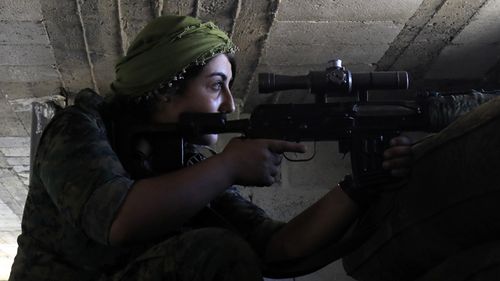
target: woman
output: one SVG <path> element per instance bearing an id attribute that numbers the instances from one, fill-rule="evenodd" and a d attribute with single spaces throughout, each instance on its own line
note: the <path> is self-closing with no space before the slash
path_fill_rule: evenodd
<path id="1" fill-rule="evenodd" d="M 83 92 L 76 100 L 76 104 L 56 116 L 46 130 L 39 145 L 23 219 L 23 232 L 19 239 L 19 248 L 9 280 L 194 280 L 262 280 L 261 265 L 266 262 L 285 260 L 308 255 L 339 238 L 356 217 L 359 207 L 348 195 L 364 193 L 347 185 L 332 190 L 312 206 L 286 224 L 273 221 L 260 209 L 244 199 L 234 190 L 233 185 L 267 186 L 273 184 L 284 152 L 305 152 L 301 144 L 275 140 L 232 139 L 221 153 L 202 161 L 174 171 L 142 177 L 130 176 L 110 140 L 115 132 L 129 124 L 159 124 L 176 122 L 181 114 L 187 112 L 215 113 L 235 111 L 235 104 L 229 88 L 235 71 L 231 57 L 235 48 L 229 37 L 215 26 L 190 17 L 165 16 L 154 20 L 140 33 L 116 68 L 116 79 L 112 84 L 113 93 L 106 103 L 89 91 Z M 396 146 L 387 151 L 386 167 L 404 168 L 410 158 L 407 139 L 396 139 Z M 191 140 L 191 144 L 211 145 L 217 141 L 217 135 L 205 135 Z"/>

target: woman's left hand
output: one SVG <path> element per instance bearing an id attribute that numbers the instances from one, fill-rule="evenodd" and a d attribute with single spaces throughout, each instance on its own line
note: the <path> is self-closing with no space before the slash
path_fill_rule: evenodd
<path id="1" fill-rule="evenodd" d="M 411 148 L 412 143 L 411 139 L 406 136 L 400 136 L 393 138 L 390 142 L 390 147 L 384 151 L 383 169 L 391 170 L 391 174 L 396 177 L 404 177 L 409 175 L 413 164 L 413 156 Z"/>

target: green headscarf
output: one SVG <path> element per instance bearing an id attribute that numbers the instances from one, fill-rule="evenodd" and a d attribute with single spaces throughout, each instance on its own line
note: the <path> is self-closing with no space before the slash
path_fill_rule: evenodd
<path id="1" fill-rule="evenodd" d="M 115 66 L 116 77 L 111 86 L 115 93 L 120 95 L 137 96 L 156 89 L 166 87 L 172 81 L 177 79 L 179 75 L 188 67 L 194 64 L 198 65 L 203 64 L 209 59 L 221 53 L 234 53 L 236 48 L 227 35 L 211 22 L 203 23 L 195 18 L 184 16 L 162 16 L 149 23 L 137 36 L 130 46 L 125 56 Z"/>

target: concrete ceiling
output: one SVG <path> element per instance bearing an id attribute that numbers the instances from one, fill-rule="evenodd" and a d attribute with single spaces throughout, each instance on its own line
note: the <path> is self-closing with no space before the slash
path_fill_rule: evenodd
<path id="1" fill-rule="evenodd" d="M 114 78 L 113 63 L 124 53 L 135 34 L 151 19 L 162 14 L 187 14 L 214 21 L 229 33 L 240 49 L 237 59 L 238 71 L 233 91 L 242 112 L 249 112 L 257 103 L 301 100 L 300 95 L 294 99 L 284 95 L 261 96 L 257 94 L 256 72 L 267 71 L 290 74 L 306 74 L 311 70 L 323 70 L 329 59 L 340 58 L 348 69 L 355 72 L 379 70 L 407 70 L 412 77 L 414 89 L 500 88 L 500 0 L 307 0 L 183 0 L 177 1 L 143 0 L 1 0 L 0 6 L 0 216 L 12 218 L 0 225 L 0 235 L 7 244 L 14 238 L 20 216 L 25 195 L 29 164 L 30 102 L 57 99 L 60 86 L 72 92 L 90 86 L 102 94 L 109 92 L 109 84 Z M 3 255 L 0 247 L 0 268 Z"/>
<path id="2" fill-rule="evenodd" d="M 500 68 L 499 58 L 500 22 L 500 0 L 386 0 L 374 1 L 352 0 L 183 0 L 179 1 L 145 0 L 138 1 L 128 0 L 3 0 L 0 5 L 0 87 L 2 101 L 9 104 L 15 112 L 26 110 L 26 99 L 45 98 L 56 93 L 59 86 L 74 91 L 86 87 L 92 87 L 102 94 L 106 93 L 114 76 L 113 64 L 124 53 L 133 37 L 150 20 L 160 14 L 187 14 L 214 21 L 229 33 L 240 49 L 237 59 L 239 69 L 233 92 L 248 113 L 256 103 L 280 100 L 275 96 L 268 98 L 257 95 L 256 71 L 269 71 L 294 74 L 306 74 L 310 70 L 322 70 L 330 59 L 341 58 L 346 67 L 357 72 L 380 70 L 407 70 L 413 79 L 412 87 L 439 89 L 472 87 L 493 88 L 498 85 Z M 14 128 L 2 128 L 1 135 L 20 133 Z M 8 121 L 16 123 L 16 118 L 10 117 Z"/>

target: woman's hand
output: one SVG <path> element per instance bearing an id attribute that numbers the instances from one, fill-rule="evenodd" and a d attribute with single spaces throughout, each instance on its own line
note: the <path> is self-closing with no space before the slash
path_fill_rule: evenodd
<path id="1" fill-rule="evenodd" d="M 413 156 L 411 148 L 412 142 L 407 136 L 400 136 L 393 138 L 390 142 L 390 147 L 384 151 L 383 169 L 391 170 L 391 174 L 396 177 L 404 177 L 409 175 L 413 164 Z"/>
<path id="2" fill-rule="evenodd" d="M 234 180 L 234 184 L 254 186 L 269 186 L 276 182 L 284 152 L 296 152 L 301 153 L 305 152 L 305 145 L 292 142 L 278 140 L 260 139 L 249 139 L 235 138 L 228 143 L 221 155 L 225 158 L 228 171 L 232 174 Z"/>

